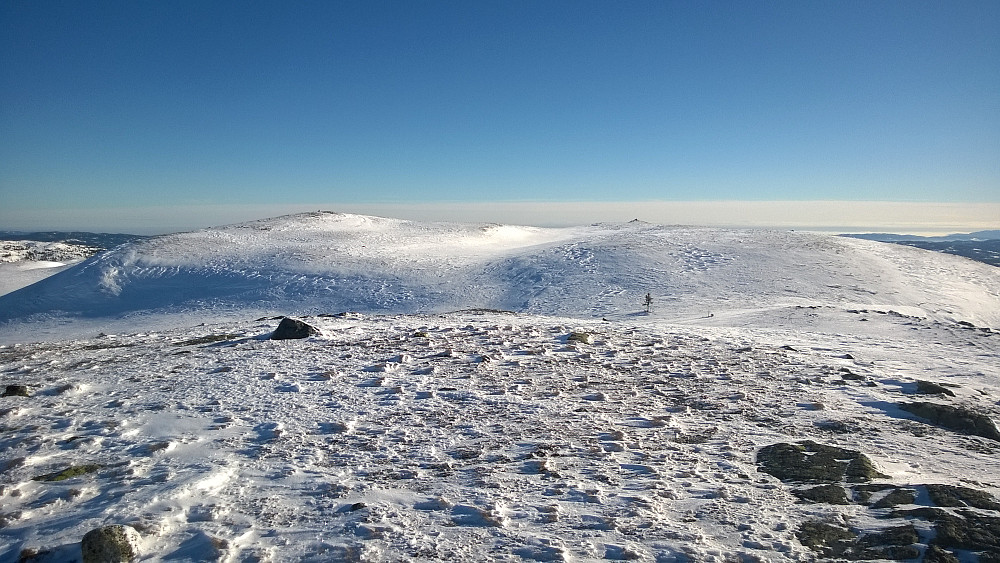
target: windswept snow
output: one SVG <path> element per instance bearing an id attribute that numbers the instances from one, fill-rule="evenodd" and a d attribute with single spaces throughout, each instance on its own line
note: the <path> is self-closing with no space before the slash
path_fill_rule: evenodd
<path id="1" fill-rule="evenodd" d="M 902 534 L 895 559 L 917 560 L 942 547 L 966 562 L 992 549 L 984 537 L 959 547 L 943 544 L 933 518 L 1000 519 L 1000 511 L 935 502 L 930 492 L 942 484 L 1000 498 L 997 464 L 1000 442 L 935 426 L 900 409 L 901 402 L 916 400 L 959 406 L 997 419 L 1000 414 L 1000 269 L 918 249 L 805 233 L 682 228 L 636 224 L 547 229 L 495 225 L 431 224 L 319 212 L 161 237 L 121 247 L 0 299 L 0 386 L 24 385 L 30 394 L 0 397 L 0 560 L 69 561 L 80 557 L 80 540 L 87 531 L 108 524 L 130 524 L 143 536 L 143 560 L 186 561 L 811 561 L 825 558 L 803 531 L 820 524 L 860 537 L 853 550 Z M 756 457 L 764 446 L 807 441 L 862 452 L 882 475 L 870 483 L 837 482 L 824 488 L 846 491 L 845 504 L 809 500 L 808 484 L 785 482 L 761 470 Z M 279 319 L 262 313 L 297 314 L 320 332 L 303 340 L 268 340 Z M 929 381 L 952 394 L 919 395 Z M 649 316 L 640 303 L 648 291 L 655 300 Z"/>
<path id="2" fill-rule="evenodd" d="M 424 223 L 333 213 L 315 213 L 153 238 L 125 245 L 0 300 L 0 322 L 62 312 L 69 317 L 100 318 L 128 316 L 133 324 L 138 316 L 181 312 L 239 313 L 338 312 L 428 313 L 473 308 L 508 310 L 536 314 L 618 319 L 639 313 L 641 300 L 647 292 L 653 295 L 656 318 L 679 322 L 711 315 L 725 318 L 796 305 L 816 305 L 903 310 L 908 314 L 1000 326 L 1000 269 L 907 247 L 823 235 L 775 231 L 704 229 L 653 226 L 642 223 L 551 229 L 508 226 Z"/>

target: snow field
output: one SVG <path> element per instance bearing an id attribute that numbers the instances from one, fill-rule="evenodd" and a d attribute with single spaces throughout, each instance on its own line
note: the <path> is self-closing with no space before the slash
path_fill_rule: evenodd
<path id="1" fill-rule="evenodd" d="M 632 320 L 643 311 L 641 301 L 646 292 L 653 295 L 653 319 L 677 323 L 743 325 L 742 316 L 795 305 L 887 310 L 938 320 L 971 322 L 978 326 L 1000 326 L 1000 270 L 985 264 L 913 248 L 824 235 L 793 232 L 666 227 L 637 223 L 550 229 L 496 225 L 424 223 L 333 213 L 311 213 L 147 239 L 123 246 L 0 299 L 0 334 L 10 340 L 20 339 L 19 326 L 30 332 L 42 326 L 37 319 L 64 318 L 102 320 L 108 333 L 157 326 L 168 316 L 179 317 L 178 327 L 196 317 L 223 316 L 237 320 L 251 316 L 246 312 L 314 314 L 345 310 L 378 313 L 435 313 L 474 308 L 497 309 L 544 315 Z M 124 318 L 120 331 L 112 321 Z"/>
<path id="2" fill-rule="evenodd" d="M 900 315 L 825 308 L 790 308 L 780 314 L 796 328 L 820 315 L 841 332 L 719 327 L 683 327 L 644 322 L 609 322 L 486 312 L 437 315 L 352 315 L 306 319 L 322 330 L 322 335 L 292 342 L 265 339 L 278 320 L 216 324 L 157 332 L 0 347 L 0 369 L 5 382 L 28 385 L 33 396 L 0 398 L 1 560 L 12 560 L 24 549 L 39 550 L 38 561 L 62 561 L 78 551 L 83 533 L 102 524 L 129 523 L 144 535 L 144 551 L 153 560 L 288 561 L 498 560 L 797 561 L 816 559 L 794 536 L 801 521 L 835 519 L 869 530 L 886 526 L 858 505 L 800 504 L 787 485 L 756 469 L 755 452 L 764 445 L 807 438 L 867 453 L 893 483 L 963 483 L 998 494 L 995 463 L 1000 444 L 920 424 L 892 406 L 911 392 L 916 378 L 952 383 L 961 400 L 997 415 L 999 338 L 966 327 Z M 59 482 L 32 479 L 81 465 L 92 468 Z M 591 345 L 568 339 L 572 331 L 591 334 Z"/>

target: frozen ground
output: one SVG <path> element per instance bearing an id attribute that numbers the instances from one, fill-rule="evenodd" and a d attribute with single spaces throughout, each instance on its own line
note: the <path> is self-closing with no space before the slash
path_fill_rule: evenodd
<path id="1" fill-rule="evenodd" d="M 79 556 L 82 534 L 103 524 L 131 524 L 142 534 L 144 559 L 179 561 L 400 561 L 463 560 L 814 561 L 833 557 L 930 561 L 945 551 L 962 561 L 991 560 L 990 530 L 1000 524 L 1000 511 L 967 491 L 1000 497 L 999 440 L 942 427 L 899 408 L 914 401 L 961 407 L 996 419 L 1000 406 L 1000 269 L 912 248 L 800 233 L 671 228 L 640 224 L 555 229 L 414 223 L 355 216 L 312 214 L 153 239 L 123 247 L 0 299 L 0 372 L 3 385 L 26 385 L 30 396 L 0 397 L 0 560 L 67 561 Z M 762 469 L 762 447 L 810 441 L 864 453 L 879 473 L 862 479 L 782 480 Z M 303 340 L 268 340 L 279 313 L 300 315 L 321 332 Z M 987 535 L 953 542 L 943 526 L 948 518 Z M 815 545 L 816 527 L 844 531 L 845 539 Z M 962 486 L 959 502 L 945 503 L 937 485 Z M 645 292 L 654 295 L 653 313 L 641 313 Z M 844 502 L 818 495 L 843 490 Z"/>

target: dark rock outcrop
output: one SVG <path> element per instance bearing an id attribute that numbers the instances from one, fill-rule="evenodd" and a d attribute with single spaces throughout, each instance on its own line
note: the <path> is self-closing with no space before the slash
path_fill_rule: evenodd
<path id="1" fill-rule="evenodd" d="M 270 340 L 301 339 L 320 333 L 318 329 L 302 321 L 286 317 L 281 320 L 276 330 L 272 333 Z"/>
<path id="2" fill-rule="evenodd" d="M 1000 432 L 990 417 L 963 407 L 927 402 L 911 402 L 898 404 L 900 408 L 928 421 L 937 426 L 965 434 L 973 435 L 1000 441 Z"/>
<path id="3" fill-rule="evenodd" d="M 805 501 L 816 503 L 822 503 L 844 505 L 850 504 L 846 491 L 841 485 L 829 484 L 827 485 L 821 485 L 809 488 L 792 491 L 796 496 Z"/>
<path id="4" fill-rule="evenodd" d="M 899 505 L 912 504 L 916 501 L 916 491 L 913 489 L 895 488 L 886 495 L 872 504 L 871 507 L 877 509 L 894 507 Z"/>
<path id="5" fill-rule="evenodd" d="M 1000 511 L 1000 502 L 987 492 L 967 487 L 938 484 L 927 484 L 926 489 L 931 500 L 936 506 L 947 507 L 970 507 L 979 509 Z"/>
<path id="6" fill-rule="evenodd" d="M 772 475 L 784 481 L 836 483 L 845 480 L 852 482 L 865 482 L 873 479 L 887 477 L 877 470 L 869 458 L 858 451 L 820 444 L 807 440 L 796 444 L 779 443 L 764 447 L 757 453 L 757 461 L 761 471 Z"/>
<path id="7" fill-rule="evenodd" d="M 92 530 L 85 534 L 81 542 L 81 546 L 84 563 L 114 563 L 132 561 L 140 555 L 141 545 L 141 537 L 135 529 L 129 526 L 121 525 L 110 525 Z"/>
<path id="8" fill-rule="evenodd" d="M 0 397 L 18 396 L 25 397 L 29 397 L 29 393 L 27 387 L 23 385 L 18 385 L 7 385 L 4 391 Z"/>
<path id="9" fill-rule="evenodd" d="M 930 546 L 941 548 L 942 556 L 946 553 L 944 549 L 969 551 L 981 555 L 1000 553 L 1000 517 L 986 515 L 966 509 L 950 512 L 944 509 L 931 507 L 922 507 L 917 509 L 892 511 L 890 517 L 919 518 L 933 523 L 935 532 L 934 538 L 930 542 Z"/>
<path id="10" fill-rule="evenodd" d="M 918 380 L 916 384 L 916 392 L 919 394 L 943 394 L 948 396 L 955 397 L 955 393 L 949 389 L 941 385 L 925 380 Z"/>

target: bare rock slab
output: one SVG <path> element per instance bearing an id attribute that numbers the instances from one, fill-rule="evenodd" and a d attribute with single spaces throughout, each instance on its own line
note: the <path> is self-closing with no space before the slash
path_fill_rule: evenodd
<path id="1" fill-rule="evenodd" d="M 845 480 L 851 482 L 865 482 L 886 476 L 879 472 L 868 457 L 858 451 L 821 444 L 807 440 L 797 443 L 779 443 L 764 447 L 757 453 L 757 460 L 760 470 L 784 481 L 803 482 L 837 483 Z"/>

